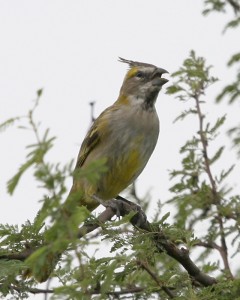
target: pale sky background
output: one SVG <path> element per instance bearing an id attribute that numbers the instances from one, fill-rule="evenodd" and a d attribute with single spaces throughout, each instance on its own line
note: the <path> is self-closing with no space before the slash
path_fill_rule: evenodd
<path id="1" fill-rule="evenodd" d="M 214 98 L 221 88 L 234 77 L 235 72 L 226 68 L 226 64 L 231 55 L 239 50 L 239 32 L 231 30 L 222 36 L 223 27 L 232 17 L 231 13 L 226 15 L 214 14 L 204 18 L 201 14 L 203 6 L 203 0 L 154 0 L 150 1 L 136 0 L 123 0 L 119 1 L 105 0 L 66 0 L 38 1 L 0 0 L 0 122 L 14 116 L 25 114 L 30 109 L 37 90 L 42 87 L 44 91 L 36 117 L 42 122 L 43 130 L 49 127 L 52 135 L 57 136 L 55 146 L 48 157 L 51 161 L 66 163 L 77 156 L 80 145 L 90 124 L 90 101 L 96 101 L 95 116 L 116 100 L 127 66 L 117 61 L 119 56 L 129 59 L 150 63 L 166 69 L 171 73 L 177 70 L 193 48 L 199 56 L 204 56 L 209 64 L 213 65 L 212 74 L 219 77 L 220 81 L 210 88 L 206 97 L 207 103 L 204 108 L 210 121 L 214 121 L 218 116 L 227 113 L 228 117 L 223 133 L 216 139 L 216 145 L 227 145 L 223 161 L 215 167 L 216 172 L 236 162 L 236 169 L 230 180 L 236 187 L 239 180 L 239 166 L 226 133 L 227 129 L 239 121 L 239 105 L 227 106 L 225 102 L 217 106 L 214 102 Z M 171 185 L 168 175 L 168 170 L 179 167 L 181 158 L 178 153 L 180 147 L 191 134 L 198 124 L 195 119 L 173 124 L 173 120 L 184 109 L 186 104 L 180 104 L 171 96 L 165 95 L 165 86 L 160 93 L 156 106 L 161 122 L 161 131 L 158 145 L 148 165 L 138 180 L 139 193 L 143 194 L 151 188 L 153 210 L 156 199 L 167 200 L 170 196 L 168 190 Z M 32 220 L 41 205 L 37 202 L 43 192 L 36 186 L 30 171 L 24 176 L 12 198 L 6 192 L 6 181 L 13 176 L 24 161 L 26 153 L 25 146 L 34 142 L 33 133 L 12 128 L 0 134 L 1 153 L 0 158 L 0 219 L 2 223 L 20 224 L 28 219 Z"/>

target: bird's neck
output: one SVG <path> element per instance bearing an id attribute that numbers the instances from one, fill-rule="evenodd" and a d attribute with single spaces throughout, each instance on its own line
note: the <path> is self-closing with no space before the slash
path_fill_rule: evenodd
<path id="1" fill-rule="evenodd" d="M 120 93 L 118 98 L 115 103 L 115 104 L 124 105 L 129 105 L 130 103 L 130 101 L 129 96 L 127 96 L 122 93 Z"/>

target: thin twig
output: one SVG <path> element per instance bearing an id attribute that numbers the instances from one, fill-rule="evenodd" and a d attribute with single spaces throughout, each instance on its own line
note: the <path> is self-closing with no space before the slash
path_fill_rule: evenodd
<path id="1" fill-rule="evenodd" d="M 229 277 L 232 279 L 234 278 L 232 273 L 230 267 L 228 259 L 228 251 L 225 236 L 225 232 L 224 228 L 223 219 L 220 211 L 221 201 L 221 200 L 217 191 L 216 183 L 213 177 L 212 172 L 210 166 L 210 160 L 208 154 L 208 142 L 204 132 L 204 128 L 203 124 L 204 120 L 204 116 L 201 111 L 199 95 L 197 93 L 194 97 L 196 105 L 197 112 L 199 120 L 199 133 L 202 146 L 203 150 L 203 155 L 205 170 L 210 182 L 213 199 L 213 203 L 216 204 L 217 210 L 217 220 L 219 224 L 221 243 L 221 247 L 222 248 L 218 249 L 223 261 L 224 266 L 225 270 L 229 273 Z"/>
<path id="2" fill-rule="evenodd" d="M 106 296 L 107 295 L 117 296 L 127 294 L 135 294 L 141 292 L 145 290 L 145 288 L 135 286 L 133 287 L 132 287 L 120 290 L 121 291 L 117 291 L 105 292 Z M 26 288 L 26 290 L 25 291 L 35 295 L 38 294 L 42 294 L 46 295 L 54 293 L 54 290 L 50 289 L 46 289 L 30 288 Z M 22 292 L 22 289 L 19 287 L 14 285 L 10 285 L 12 286 L 9 286 L 9 289 L 15 290 L 17 292 Z M 86 293 L 90 295 L 96 295 L 101 294 L 101 291 L 93 290 L 95 291 L 87 291 Z M 1 284 L 0 287 L 1 289 Z M 67 286 L 66 287 L 67 289 Z"/>
<path id="3" fill-rule="evenodd" d="M 175 296 L 169 288 L 165 286 L 163 282 L 159 279 L 157 275 L 153 272 L 152 271 L 147 264 L 147 263 L 140 260 L 138 260 L 137 263 L 140 267 L 144 269 L 153 279 L 160 287 L 171 299 L 174 298 L 175 298 Z"/>
<path id="4" fill-rule="evenodd" d="M 237 15 L 240 11 L 240 4 L 238 3 L 236 2 L 238 1 L 232 0 L 227 0 L 227 1 L 233 9 L 235 14 Z"/>
<path id="5" fill-rule="evenodd" d="M 198 242 L 193 245 L 195 246 L 199 246 L 204 247 L 210 249 L 215 249 L 219 251 L 220 251 L 221 247 L 214 242 L 210 241 L 208 242 L 198 241 Z"/>

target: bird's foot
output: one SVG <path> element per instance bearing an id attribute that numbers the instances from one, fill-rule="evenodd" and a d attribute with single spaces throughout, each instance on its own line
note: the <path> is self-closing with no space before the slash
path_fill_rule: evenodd
<path id="1" fill-rule="evenodd" d="M 95 195 L 93 195 L 92 198 L 96 201 L 102 205 L 107 208 L 108 207 L 110 207 L 116 214 L 118 218 L 122 215 L 123 207 L 121 206 L 123 206 L 121 202 L 119 202 L 115 199 L 107 200 L 103 200 L 97 196 Z"/>
<path id="2" fill-rule="evenodd" d="M 138 205 L 118 195 L 116 199 L 106 200 L 105 201 L 95 195 L 92 195 L 93 199 L 104 206 L 105 208 L 110 207 L 116 214 L 118 218 L 121 216 L 127 215 L 131 212 L 136 212 L 136 214 L 131 218 L 130 222 L 135 226 L 139 227 L 143 224 L 147 222 L 147 218 L 141 207 Z"/>
<path id="3" fill-rule="evenodd" d="M 134 216 L 132 217 L 130 221 L 133 226 L 141 227 L 145 228 L 143 227 L 147 226 L 147 216 L 139 205 L 128 200 L 119 195 L 116 197 L 117 201 L 118 202 L 122 202 L 122 206 L 123 204 L 125 211 L 124 209 L 125 214 L 126 214 L 132 211 L 136 212 Z"/>

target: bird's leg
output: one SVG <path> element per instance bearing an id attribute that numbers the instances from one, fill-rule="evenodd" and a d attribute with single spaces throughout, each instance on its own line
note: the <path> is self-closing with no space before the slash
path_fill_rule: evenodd
<path id="1" fill-rule="evenodd" d="M 104 200 L 101 199 L 101 198 L 94 194 L 93 196 L 92 194 L 92 198 L 96 201 L 102 205 L 107 208 L 108 207 L 109 207 L 114 210 L 114 211 L 116 214 L 118 218 L 123 214 L 121 213 L 123 209 L 123 204 L 118 202 L 116 199 Z"/>
<path id="2" fill-rule="evenodd" d="M 115 198 L 117 201 L 121 201 L 127 203 L 128 205 L 132 205 L 136 208 L 142 209 L 141 208 L 138 204 L 136 204 L 119 195 Z"/>
<path id="3" fill-rule="evenodd" d="M 138 205 L 118 195 L 115 199 L 107 200 L 103 200 L 97 196 L 93 194 L 92 198 L 96 201 L 101 204 L 105 207 L 110 207 L 116 213 L 117 217 L 123 216 L 131 212 L 136 212 L 136 214 L 132 217 L 130 221 L 133 225 L 138 227 L 142 226 L 143 228 L 147 226 L 147 218 L 141 207 Z"/>
<path id="4" fill-rule="evenodd" d="M 117 202 L 120 202 L 121 200 L 123 207 L 125 202 L 125 207 L 128 206 L 128 210 L 134 211 L 137 213 L 131 218 L 130 222 L 133 223 L 131 224 L 138 227 L 147 228 L 148 226 L 147 216 L 146 215 L 142 209 L 141 206 L 126 199 L 119 195 L 116 198 Z"/>

